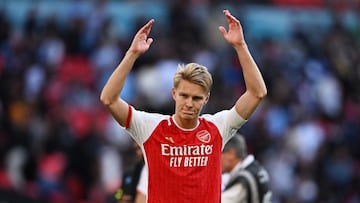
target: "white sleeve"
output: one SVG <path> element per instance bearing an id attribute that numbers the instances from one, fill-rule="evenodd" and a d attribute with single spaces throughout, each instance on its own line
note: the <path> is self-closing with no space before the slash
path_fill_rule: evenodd
<path id="1" fill-rule="evenodd" d="M 160 121 L 168 118 L 169 116 L 164 115 L 155 113 L 150 113 L 142 111 L 136 110 L 135 108 L 131 107 L 131 115 L 129 127 L 126 129 L 130 134 L 135 141 L 141 146 L 148 138 L 159 123 Z"/>
<path id="2" fill-rule="evenodd" d="M 222 192 L 221 197 L 221 202 L 224 203 L 246 203 L 247 201 L 247 197 L 246 190 L 243 186 L 243 185 L 239 183 L 237 184 L 236 184 L 226 190 Z"/>
<path id="3" fill-rule="evenodd" d="M 141 193 L 146 196 L 147 195 L 148 181 L 148 173 L 146 165 L 143 166 L 145 167 L 143 167 L 141 172 L 139 181 L 137 187 L 137 192 Z"/>
<path id="4" fill-rule="evenodd" d="M 213 115 L 204 115 L 203 117 L 214 123 L 218 128 L 223 138 L 223 147 L 234 134 L 240 129 L 242 125 L 244 125 L 247 121 L 239 115 L 234 107 L 229 110 L 224 110 L 217 113 Z"/>

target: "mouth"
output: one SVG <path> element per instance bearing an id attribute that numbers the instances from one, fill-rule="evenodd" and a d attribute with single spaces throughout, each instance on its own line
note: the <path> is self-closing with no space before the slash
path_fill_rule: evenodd
<path id="1" fill-rule="evenodd" d="M 184 110 L 182 111 L 184 115 L 194 115 L 194 112 L 192 111 L 188 111 Z"/>

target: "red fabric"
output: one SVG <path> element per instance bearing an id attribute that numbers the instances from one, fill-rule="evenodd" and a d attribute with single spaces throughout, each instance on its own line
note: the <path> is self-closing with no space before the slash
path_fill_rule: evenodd
<path id="1" fill-rule="evenodd" d="M 360 0 L 349 1 L 339 0 L 330 1 L 320 0 L 272 0 L 272 3 L 279 6 L 289 6 L 308 7 L 329 7 L 334 9 L 337 11 L 341 11 L 346 10 L 350 8 L 360 8 Z"/>
<path id="2" fill-rule="evenodd" d="M 91 85 L 94 83 L 95 79 L 95 72 L 88 58 L 87 58 L 83 56 L 67 56 L 64 60 L 64 62 L 60 66 L 58 70 L 58 76 L 61 81 L 66 82 L 75 81 L 79 81 L 86 85 Z"/>
<path id="3" fill-rule="evenodd" d="M 73 131 L 74 135 L 80 138 L 89 135 L 93 127 L 93 123 L 94 117 L 88 110 L 78 107 L 74 106 L 74 107 L 68 110 L 67 113 L 67 120 L 69 125 Z"/>
<path id="4" fill-rule="evenodd" d="M 61 152 L 57 152 L 55 153 L 46 155 L 41 158 L 39 164 L 41 177 L 49 181 L 56 182 L 57 182 L 62 175 L 64 171 L 66 164 L 66 160 L 67 162 L 65 155 Z"/>
<path id="5" fill-rule="evenodd" d="M 0 76 L 2 74 L 5 68 L 5 62 L 6 64 L 5 60 L 5 57 L 2 56 L 4 55 L 0 55 Z"/>
<path id="6" fill-rule="evenodd" d="M 130 104 L 128 107 L 128 115 L 126 121 L 125 128 L 129 128 L 130 124 L 130 122 L 132 114 L 132 110 Z"/>
<path id="7" fill-rule="evenodd" d="M 7 172 L 4 170 L 0 170 L 0 188 L 9 189 L 11 188 L 11 183 L 8 176 Z"/>
<path id="8" fill-rule="evenodd" d="M 77 199 L 81 199 L 84 195 L 84 193 L 85 193 L 83 184 L 78 176 L 74 175 L 70 175 L 68 176 L 67 177 L 65 182 L 66 186 L 66 187 L 73 198 L 79 200 Z"/>
<path id="9" fill-rule="evenodd" d="M 273 2 L 275 5 L 290 6 L 299 6 L 306 7 L 313 6 L 320 7 L 325 6 L 325 4 L 324 0 L 273 0 Z"/>
<path id="10" fill-rule="evenodd" d="M 148 200 L 149 203 L 166 203 L 170 202 L 174 203 L 189 202 L 196 203 L 211 202 L 213 203 L 221 201 L 220 197 L 221 187 L 221 162 L 220 164 L 222 139 L 217 127 L 212 123 L 201 118 L 200 124 L 196 129 L 187 131 L 180 129 L 172 121 L 170 126 L 167 120 L 162 120 L 144 144 L 144 147 L 147 159 L 149 173 Z"/>

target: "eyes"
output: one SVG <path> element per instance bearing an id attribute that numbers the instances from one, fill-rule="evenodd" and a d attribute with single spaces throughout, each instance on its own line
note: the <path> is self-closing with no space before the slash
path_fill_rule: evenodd
<path id="1" fill-rule="evenodd" d="M 192 98 L 193 101 L 200 101 L 204 99 L 204 96 L 191 96 L 185 93 L 179 93 L 179 96 L 184 99 Z"/>

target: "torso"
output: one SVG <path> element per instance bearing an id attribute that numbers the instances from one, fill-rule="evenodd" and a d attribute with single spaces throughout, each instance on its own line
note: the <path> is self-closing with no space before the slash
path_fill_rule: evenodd
<path id="1" fill-rule="evenodd" d="M 158 114 L 152 114 L 136 111 L 131 121 L 132 125 L 128 129 L 132 136 L 142 148 L 144 154 L 144 158 L 148 168 L 148 203 L 173 203 L 182 202 L 201 203 L 205 202 L 210 203 L 217 203 L 221 201 L 221 152 L 224 141 L 224 135 L 226 140 L 245 122 L 233 117 L 235 114 L 228 111 L 212 116 L 199 119 L 199 124 L 196 128 L 189 130 L 182 129 L 177 126 L 171 117 Z M 227 117 L 237 122 L 227 122 Z M 236 127 L 233 123 L 237 123 Z"/>
<path id="2" fill-rule="evenodd" d="M 148 195 L 148 202 L 216 202 L 220 202 L 221 180 L 220 165 L 222 137 L 215 125 L 202 119 L 199 126 L 195 129 L 190 131 L 185 131 L 178 128 L 172 121 L 169 127 L 167 120 L 161 121 L 144 145 L 144 149 L 147 156 L 149 175 L 149 182 Z"/>

